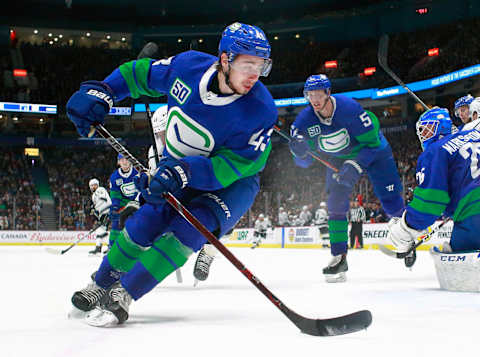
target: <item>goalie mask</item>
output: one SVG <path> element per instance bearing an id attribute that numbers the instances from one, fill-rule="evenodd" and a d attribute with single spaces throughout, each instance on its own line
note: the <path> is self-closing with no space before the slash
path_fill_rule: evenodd
<path id="1" fill-rule="evenodd" d="M 443 137 L 452 133 L 452 122 L 449 116 L 448 109 L 436 107 L 423 113 L 420 117 L 416 124 L 416 132 L 421 144 L 423 150 L 427 149 L 429 145 L 437 141 Z"/>

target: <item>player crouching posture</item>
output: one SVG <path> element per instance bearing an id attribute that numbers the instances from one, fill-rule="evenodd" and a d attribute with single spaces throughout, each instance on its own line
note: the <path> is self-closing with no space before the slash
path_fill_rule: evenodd
<path id="1" fill-rule="evenodd" d="M 452 123 L 447 109 L 434 108 L 422 114 L 416 125 L 418 136 L 424 151 L 418 159 L 416 175 L 417 186 L 414 192 L 414 197 L 401 218 L 392 218 L 388 224 L 389 232 L 387 237 L 399 252 L 406 252 L 412 247 L 416 238 L 425 233 L 428 226 L 432 225 L 442 214 L 451 217 L 454 223 L 450 243 L 444 245 L 442 251 L 437 248 L 432 250 L 438 277 L 442 288 L 452 290 L 480 291 L 480 265 L 478 261 L 478 251 L 474 253 L 475 259 L 455 258 L 459 256 L 473 256 L 467 252 L 480 249 L 480 168 L 479 164 L 480 150 L 480 130 L 470 128 L 471 122 L 460 131 L 452 135 Z M 480 104 L 476 110 L 480 113 Z"/>
<path id="2" fill-rule="evenodd" d="M 263 31 L 258 27 L 235 23 L 226 28 L 221 38 L 217 57 L 196 51 L 188 51 L 168 59 L 157 61 L 147 58 L 123 64 L 102 82 L 92 81 L 84 82 L 67 104 L 67 113 L 81 135 L 87 135 L 93 123 L 102 123 L 114 101 L 130 96 L 136 98 L 141 95 L 158 96 L 165 93 L 168 97 L 168 122 L 166 132 L 166 148 L 163 152 L 165 158 L 158 164 L 155 175 L 150 179 L 143 173 L 135 183 L 146 203 L 126 221 L 125 227 L 100 265 L 92 285 L 73 294 L 72 303 L 77 309 L 87 312 L 86 322 L 94 326 L 110 326 L 127 321 L 130 301 L 139 299 L 175 270 L 184 265 L 190 255 L 205 244 L 206 238 L 177 213 L 163 198 L 163 192 L 173 193 L 207 229 L 220 237 L 230 230 L 252 205 L 259 190 L 259 173 L 263 168 L 271 150 L 270 136 L 277 119 L 277 111 L 272 97 L 258 77 L 268 75 L 271 69 L 270 46 Z"/>

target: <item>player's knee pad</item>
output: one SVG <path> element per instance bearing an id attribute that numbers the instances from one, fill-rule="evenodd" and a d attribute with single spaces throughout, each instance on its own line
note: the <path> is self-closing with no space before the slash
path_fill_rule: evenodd
<path id="1" fill-rule="evenodd" d="M 434 261 L 437 277 L 441 288 L 450 291 L 480 292 L 480 251 L 460 252 L 450 252 L 448 253 L 440 251 L 437 247 L 433 247 L 430 251 L 432 257 Z"/>
<path id="2" fill-rule="evenodd" d="M 131 240 L 140 246 L 147 247 L 151 246 L 156 238 L 165 232 L 168 225 L 168 223 L 173 215 L 170 206 L 165 202 L 164 204 L 156 205 L 144 204 L 136 213 L 129 217 L 125 223 L 125 228 Z"/>
<path id="3" fill-rule="evenodd" d="M 202 234 L 182 217 L 178 215 L 173 218 L 169 226 L 168 230 L 172 232 L 179 241 L 184 245 L 191 248 L 195 252 L 201 249 L 207 240 Z M 216 216 L 210 208 L 198 205 L 190 208 L 189 209 L 192 214 L 211 232 L 217 231 L 218 225 L 218 221 Z"/>

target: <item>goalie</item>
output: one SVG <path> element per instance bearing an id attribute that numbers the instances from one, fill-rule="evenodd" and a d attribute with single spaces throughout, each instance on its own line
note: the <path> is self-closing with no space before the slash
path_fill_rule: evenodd
<path id="1" fill-rule="evenodd" d="M 472 254 L 476 257 L 480 248 L 480 168 L 479 164 L 480 150 L 480 131 L 475 129 L 480 111 L 480 99 L 476 99 L 470 106 L 470 115 L 473 121 L 465 125 L 461 131 L 452 135 L 452 123 L 447 109 L 434 108 L 422 114 L 416 125 L 417 134 L 424 151 L 418 159 L 416 175 L 417 185 L 413 199 L 404 212 L 401 218 L 392 218 L 388 224 L 389 232 L 387 237 L 399 252 L 408 252 L 415 243 L 415 239 L 425 233 L 427 228 L 435 222 L 442 214 L 453 219 L 454 224 L 450 242 L 443 245 L 442 250 L 436 247 L 431 250 L 441 287 L 448 290 L 463 291 L 480 291 L 480 266 L 477 259 L 469 259 Z M 450 257 L 456 257 L 460 251 L 465 257 L 458 260 L 454 258 L 455 265 Z"/>

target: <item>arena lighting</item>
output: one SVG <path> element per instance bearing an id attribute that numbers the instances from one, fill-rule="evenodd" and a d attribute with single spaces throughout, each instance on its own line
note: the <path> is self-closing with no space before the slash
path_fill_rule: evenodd
<path id="1" fill-rule="evenodd" d="M 324 65 L 326 69 L 327 68 L 329 69 L 333 68 L 337 68 L 338 64 L 339 63 L 335 60 L 330 60 L 332 61 L 326 61 Z"/>
<path id="2" fill-rule="evenodd" d="M 23 69 L 14 69 L 13 72 L 13 76 L 16 77 L 26 77 L 27 75 L 27 70 Z"/>
<path id="3" fill-rule="evenodd" d="M 438 56 L 439 54 L 439 48 L 430 48 L 432 49 L 428 49 L 428 55 L 429 57 Z"/>
<path id="4" fill-rule="evenodd" d="M 24 154 L 27 156 L 38 157 L 39 155 L 39 148 L 25 148 L 24 150 Z"/>
<path id="5" fill-rule="evenodd" d="M 364 69 L 364 74 L 365 76 L 369 76 L 373 75 L 376 71 L 376 67 L 368 67 Z"/>

